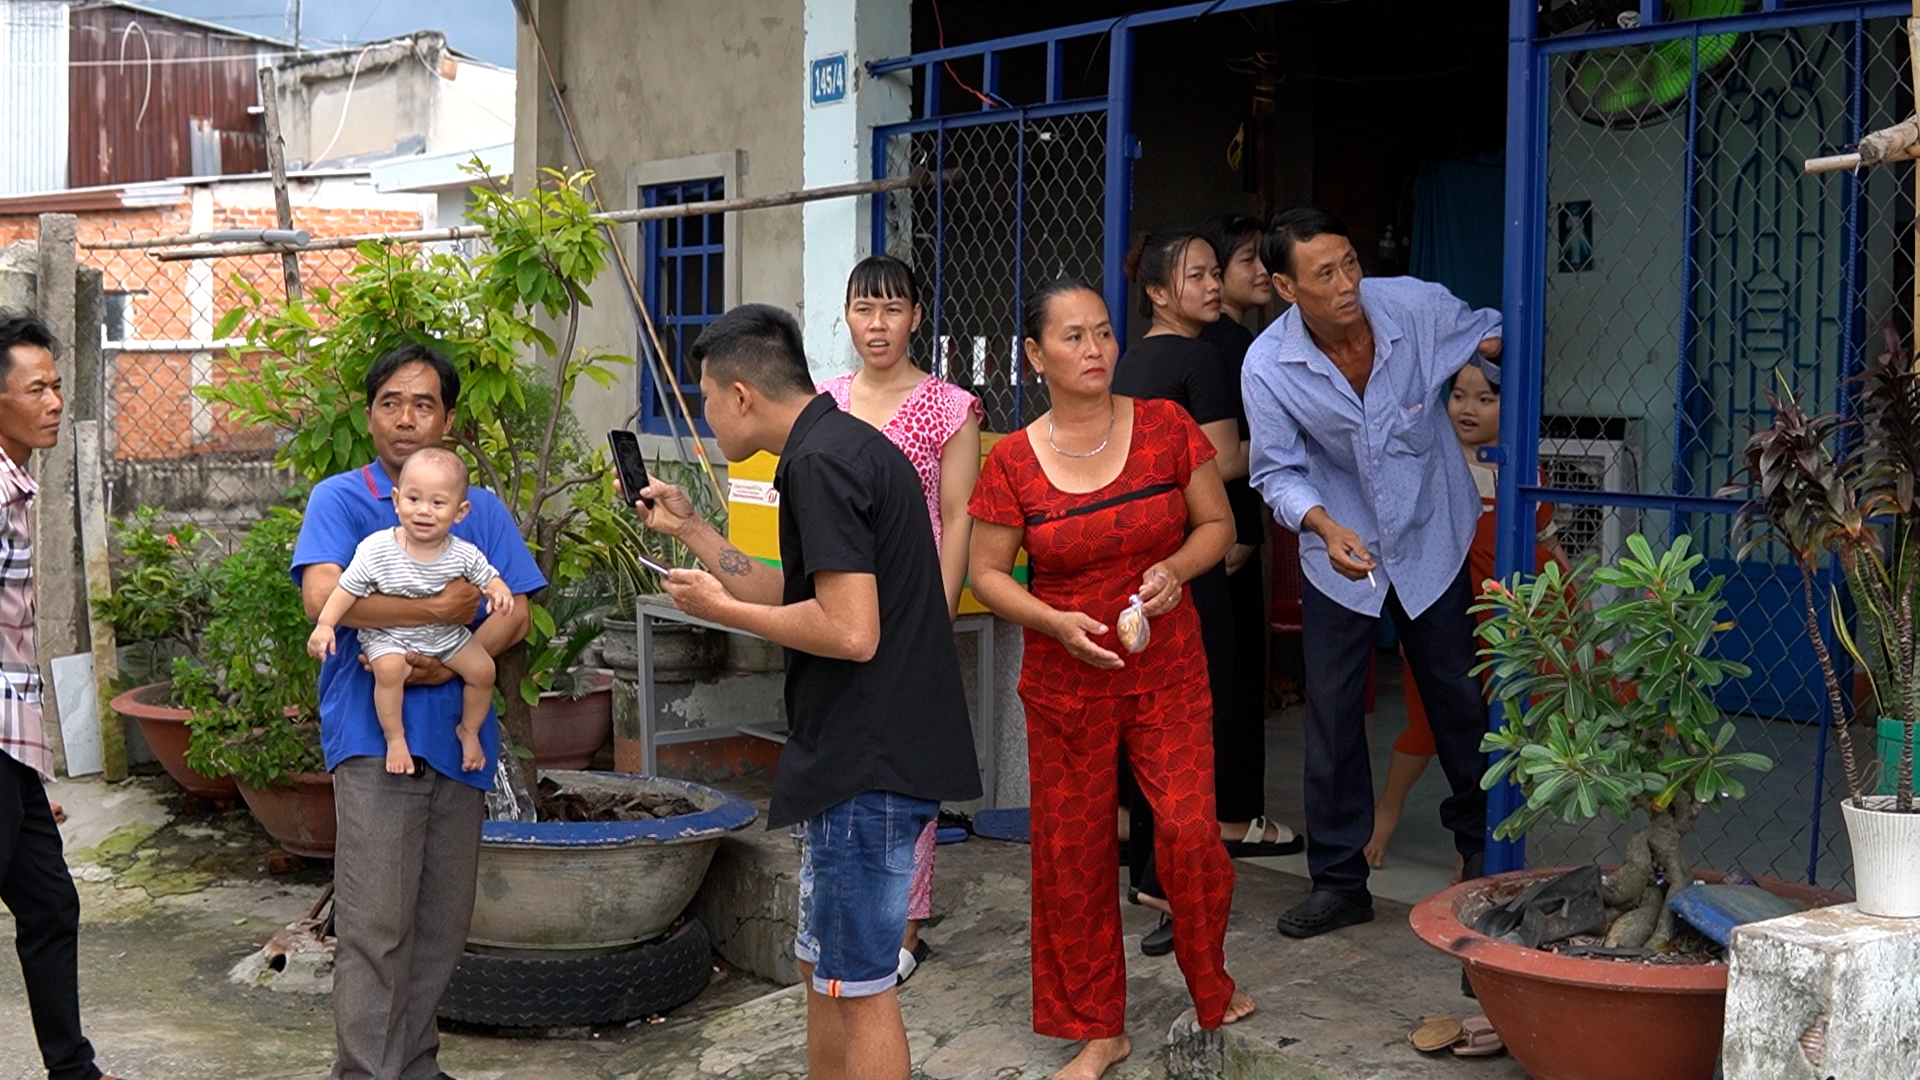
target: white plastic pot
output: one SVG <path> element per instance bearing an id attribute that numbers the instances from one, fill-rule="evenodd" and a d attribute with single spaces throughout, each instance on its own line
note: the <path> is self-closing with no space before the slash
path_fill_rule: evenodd
<path id="1" fill-rule="evenodd" d="M 1920 813 L 1894 813 L 1894 796 L 1864 796 L 1864 808 L 1855 806 L 1850 798 L 1841 803 L 1852 849 L 1857 906 L 1863 913 L 1885 917 L 1908 918 L 1920 917 Z"/>

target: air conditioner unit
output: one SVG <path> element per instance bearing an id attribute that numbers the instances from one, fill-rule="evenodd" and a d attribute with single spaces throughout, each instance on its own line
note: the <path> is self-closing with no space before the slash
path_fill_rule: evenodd
<path id="1" fill-rule="evenodd" d="M 1543 418 L 1538 458 L 1544 487 L 1583 491 L 1633 492 L 1638 490 L 1638 421 L 1632 418 L 1551 416 Z M 1555 503 L 1554 519 L 1562 546 L 1569 560 L 1575 563 L 1590 555 L 1610 564 L 1625 553 L 1625 538 L 1639 528 L 1637 509 Z"/>

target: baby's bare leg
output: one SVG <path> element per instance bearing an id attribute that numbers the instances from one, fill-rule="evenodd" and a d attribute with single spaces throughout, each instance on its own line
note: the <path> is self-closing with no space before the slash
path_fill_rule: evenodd
<path id="1" fill-rule="evenodd" d="M 471 639 L 445 662 L 446 666 L 460 676 L 464 683 L 462 717 L 456 730 L 462 749 L 462 770 L 475 771 L 484 767 L 485 757 L 478 739 L 478 733 L 491 704 L 496 675 L 494 660 L 478 642 Z"/>
<path id="2" fill-rule="evenodd" d="M 413 758 L 405 737 L 403 718 L 404 687 L 409 667 L 403 653 L 391 653 L 370 661 L 375 681 L 374 700 L 377 718 L 386 742 L 386 772 L 409 775 L 414 769 Z"/>

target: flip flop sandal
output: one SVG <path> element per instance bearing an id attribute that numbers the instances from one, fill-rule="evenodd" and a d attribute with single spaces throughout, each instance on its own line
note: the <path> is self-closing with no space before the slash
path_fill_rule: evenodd
<path id="1" fill-rule="evenodd" d="M 1262 815 L 1251 821 L 1244 837 L 1238 841 L 1228 841 L 1224 843 L 1230 858 L 1272 857 L 1296 854 L 1305 849 L 1305 837 L 1295 833 L 1284 824 L 1272 823 Z M 1278 831 L 1278 839 L 1271 841 L 1264 840 L 1270 823 Z"/>
<path id="2" fill-rule="evenodd" d="M 1421 1025 L 1408 1033 L 1408 1040 L 1415 1049 L 1423 1053 L 1436 1053 L 1456 1045 L 1465 1035 L 1462 1024 L 1450 1015 L 1421 1017 Z"/>
<path id="3" fill-rule="evenodd" d="M 1504 1051 L 1504 1044 L 1485 1016 L 1471 1016 L 1461 1021 L 1462 1034 L 1458 1040 L 1452 1044 L 1452 1052 L 1458 1057 L 1480 1057 L 1496 1055 Z"/>

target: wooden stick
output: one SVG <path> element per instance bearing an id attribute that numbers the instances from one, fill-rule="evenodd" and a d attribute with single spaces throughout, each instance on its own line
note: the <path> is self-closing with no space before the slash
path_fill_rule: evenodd
<path id="1" fill-rule="evenodd" d="M 935 179 L 934 174 L 919 168 L 907 176 L 761 195 L 593 214 L 595 220 L 616 224 L 633 223 L 747 210 L 781 207 L 829 199 L 853 197 L 928 185 Z M 297 250 L 304 252 L 347 249 L 365 242 L 428 243 L 487 236 L 486 228 L 472 225 L 407 232 L 367 234 L 317 239 Z M 248 243 L 213 247 L 184 247 L 155 254 L 157 260 L 170 261 L 275 254 L 286 251 L 282 245 Z M 137 242 L 138 246 L 148 248 L 179 247 L 182 237 Z M 959 178 L 962 170 L 950 169 L 938 176 L 948 183 Z M 125 242 L 127 247 L 136 246 L 136 242 Z"/>
<path id="2" fill-rule="evenodd" d="M 1907 23 L 1910 48 L 1911 80 L 1916 94 L 1920 95 L 1920 0 L 1913 0 L 1911 7 L 1911 17 Z M 1920 220 L 1916 220 L 1913 243 L 1915 275 L 1912 316 L 1914 320 L 1910 325 L 1920 332 Z M 1916 169 L 1914 182 L 1916 199 L 1920 199 L 1920 169 Z M 1916 111 L 1920 114 L 1920 96 L 1916 96 Z"/>
<path id="3" fill-rule="evenodd" d="M 1900 150 L 1889 156 L 1873 161 L 1864 160 L 1863 155 L 1857 152 L 1807 159 L 1804 164 L 1804 173 L 1812 174 L 1852 170 L 1875 164 L 1887 164 L 1899 161 L 1920 159 L 1920 144 Z"/>
<path id="4" fill-rule="evenodd" d="M 259 68 L 258 83 L 263 114 L 266 147 L 278 227 L 289 232 L 294 229 L 285 165 L 283 133 L 280 126 L 274 70 L 270 65 Z M 298 257 L 291 249 L 276 245 L 281 253 L 287 298 L 291 301 L 300 299 L 302 293 Z"/>
<path id="5" fill-rule="evenodd" d="M 95 684 L 99 698 L 98 715 L 104 777 L 113 782 L 126 779 L 128 768 L 123 721 L 107 704 L 112 694 L 109 688 L 117 676 L 116 637 L 112 623 L 99 615 L 94 603 L 112 596 L 101 426 L 98 420 L 79 420 L 74 422 L 79 529 L 83 552 L 84 592 L 88 600 L 89 625 Z"/>

